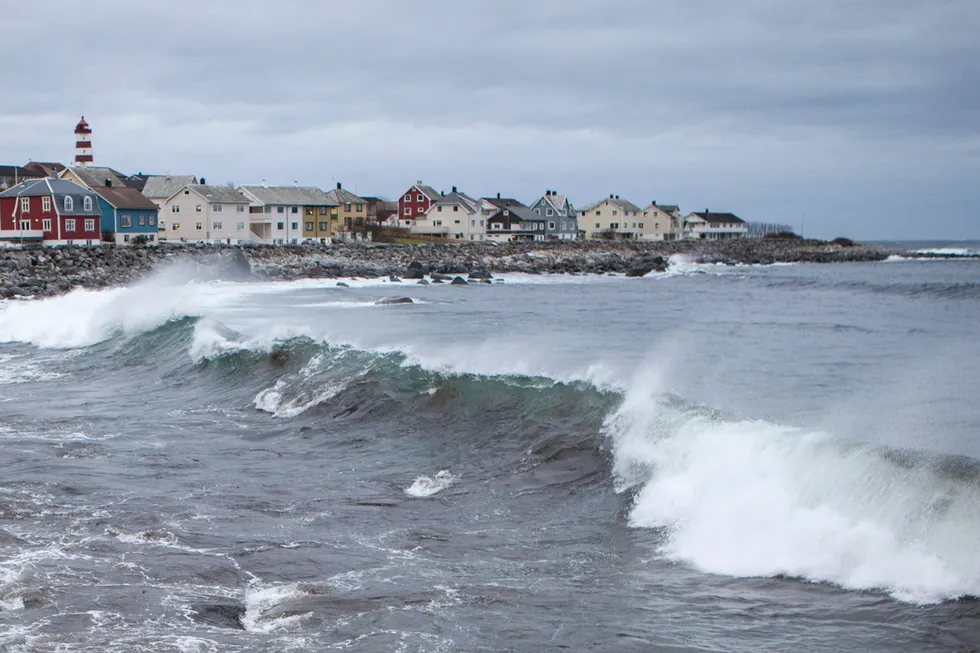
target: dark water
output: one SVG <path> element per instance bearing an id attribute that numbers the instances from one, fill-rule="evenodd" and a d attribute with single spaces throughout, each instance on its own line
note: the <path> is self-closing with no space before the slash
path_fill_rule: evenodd
<path id="1" fill-rule="evenodd" d="M 176 270 L 138 287 L 2 306 L 0 316 L 0 650 L 7 651 L 866 651 L 972 651 L 980 647 L 980 385 L 980 261 L 958 260 L 759 268 L 677 265 L 667 278 L 510 278 L 500 285 L 461 287 L 378 284 L 187 284 Z M 378 298 L 404 294 L 420 303 L 379 307 Z"/>

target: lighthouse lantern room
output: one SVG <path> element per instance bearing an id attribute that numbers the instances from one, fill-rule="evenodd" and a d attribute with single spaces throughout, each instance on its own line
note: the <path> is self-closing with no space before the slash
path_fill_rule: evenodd
<path id="1" fill-rule="evenodd" d="M 75 157 L 74 161 L 76 166 L 89 166 L 93 161 L 91 138 L 92 131 L 83 115 L 75 129 Z"/>

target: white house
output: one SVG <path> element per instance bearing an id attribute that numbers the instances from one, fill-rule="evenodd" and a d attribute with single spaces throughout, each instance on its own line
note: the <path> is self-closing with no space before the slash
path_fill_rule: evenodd
<path id="1" fill-rule="evenodd" d="M 724 240 L 745 237 L 748 232 L 748 227 L 746 222 L 731 213 L 716 213 L 705 210 L 705 212 L 688 214 L 684 219 L 684 237 L 688 239 L 715 240 Z"/>
<path id="2" fill-rule="evenodd" d="M 248 206 L 249 200 L 233 188 L 226 186 L 213 186 L 193 184 L 184 186 L 164 201 L 160 210 L 161 240 L 172 242 L 241 244 L 254 240 L 250 230 Z"/>
<path id="3" fill-rule="evenodd" d="M 425 214 L 416 218 L 410 232 L 415 234 L 439 237 L 449 240 L 468 241 L 486 241 L 486 221 L 489 214 L 484 210 L 482 202 L 459 192 L 454 185 L 451 193 L 441 196 L 433 203 Z"/>

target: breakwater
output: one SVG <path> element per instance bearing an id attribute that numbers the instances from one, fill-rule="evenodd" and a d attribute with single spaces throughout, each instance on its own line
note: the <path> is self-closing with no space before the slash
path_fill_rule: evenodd
<path id="1" fill-rule="evenodd" d="M 24 250 L 0 250 L 0 298 L 53 296 L 78 288 L 101 288 L 132 283 L 165 266 L 186 265 L 195 278 L 282 280 L 308 278 L 395 277 L 412 279 L 431 274 L 458 275 L 516 272 L 535 274 L 589 274 L 626 273 L 634 276 L 666 270 L 670 256 L 681 254 L 701 263 L 743 264 L 863 262 L 883 260 L 895 252 L 882 247 L 861 245 L 841 246 L 820 241 L 742 239 L 727 241 L 632 242 L 595 240 L 521 243 L 438 243 L 411 245 L 353 243 L 347 244 L 278 246 L 168 245 L 125 247 L 112 245 Z"/>

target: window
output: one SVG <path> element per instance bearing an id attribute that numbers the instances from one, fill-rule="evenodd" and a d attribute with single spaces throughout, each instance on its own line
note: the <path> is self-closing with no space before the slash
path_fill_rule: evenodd
<path id="1" fill-rule="evenodd" d="M 311 216 L 314 215 L 314 209 L 311 207 L 306 207 L 305 211 L 305 215 Z"/>
<path id="2" fill-rule="evenodd" d="M 442 212 L 442 206 L 437 206 L 437 212 Z"/>
<path id="3" fill-rule="evenodd" d="M 245 229 L 245 223 L 243 222 L 237 222 L 236 225 L 236 230 L 239 231 L 244 231 Z"/>
<path id="4" fill-rule="evenodd" d="M 156 220 L 155 216 L 151 215 L 149 216 L 148 217 L 148 225 L 153 226 L 157 225 L 156 224 Z"/>
<path id="5" fill-rule="evenodd" d="M 73 219 L 66 219 L 65 222 L 65 230 L 71 232 L 75 231 L 75 220 Z"/>
<path id="6" fill-rule="evenodd" d="M 304 229 L 307 231 L 312 231 L 314 227 L 314 223 L 312 222 L 305 222 L 304 225 Z"/>
<path id="7" fill-rule="evenodd" d="M 326 231 L 328 227 L 326 222 L 319 222 L 319 230 L 322 231 Z"/>
<path id="8" fill-rule="evenodd" d="M 453 207 L 453 211 L 456 212 L 458 212 L 459 208 L 458 205 L 454 205 Z"/>
<path id="9" fill-rule="evenodd" d="M 125 234 L 124 237 L 124 242 L 126 242 L 126 243 L 130 242 L 130 238 L 129 234 Z"/>
<path id="10" fill-rule="evenodd" d="M 596 217 L 597 217 L 601 216 L 601 212 L 600 210 L 596 210 L 595 213 Z"/>
<path id="11" fill-rule="evenodd" d="M 95 228 L 95 219 L 86 219 L 84 225 L 86 231 L 93 231 Z M 90 200 L 90 198 L 85 198 Z"/>
<path id="12" fill-rule="evenodd" d="M 142 215 L 138 215 L 137 220 L 138 225 L 143 226 L 147 225 L 146 224 L 146 218 L 147 216 L 140 214 Z"/>
<path id="13" fill-rule="evenodd" d="M 462 222 L 458 219 L 454 220 L 455 224 L 459 224 Z"/>
<path id="14" fill-rule="evenodd" d="M 298 222 L 292 222 L 291 225 L 291 229 L 294 230 L 298 230 Z"/>
<path id="15" fill-rule="evenodd" d="M 364 205 L 361 203 L 357 203 L 354 208 L 355 212 L 361 212 L 364 210 L 363 207 Z"/>
<path id="16" fill-rule="evenodd" d="M 283 222 L 278 222 L 277 225 L 277 230 L 282 231 L 285 229 L 285 223 Z"/>
<path id="17" fill-rule="evenodd" d="M 424 200 L 424 196 L 423 194 L 419 194 L 417 195 L 417 199 L 419 202 L 423 202 Z"/>
<path id="18" fill-rule="evenodd" d="M 184 195 L 189 195 L 190 193 L 191 192 L 187 189 L 184 190 Z"/>
<path id="19" fill-rule="evenodd" d="M 612 212 L 612 216 L 616 216 L 618 215 L 618 211 L 617 210 L 613 210 Z"/>
<path id="20" fill-rule="evenodd" d="M 195 212 L 198 213 L 202 213 L 203 211 L 202 205 L 199 204 L 195 206 Z"/>
<path id="21" fill-rule="evenodd" d="M 348 202 L 349 203 L 345 203 L 345 209 L 343 209 L 347 212 L 351 212 L 352 204 Z"/>
<path id="22" fill-rule="evenodd" d="M 322 215 L 327 215 L 327 207 L 320 207 L 319 214 Z"/>
<path id="23" fill-rule="evenodd" d="M 596 222 L 595 224 L 595 228 L 598 229 L 602 228 L 601 227 L 599 222 Z"/>
<path id="24" fill-rule="evenodd" d="M 132 217 L 129 215 L 121 215 L 120 218 L 120 228 L 132 228 Z"/>
<path id="25" fill-rule="evenodd" d="M 541 213 L 540 208 L 536 208 L 535 207 L 534 212 L 536 215 L 540 215 Z"/>
<path id="26" fill-rule="evenodd" d="M 30 212 L 30 197 L 22 197 L 21 200 L 21 212 Z M 69 197 L 65 200 L 70 199 Z"/>
<path id="27" fill-rule="evenodd" d="M 551 216 L 554 214 L 553 209 L 548 208 L 546 212 L 546 215 L 550 217 Z"/>
<path id="28" fill-rule="evenodd" d="M 181 227 L 180 223 L 174 222 L 173 224 L 172 222 L 172 227 L 173 231 L 180 231 Z"/>
<path id="29" fill-rule="evenodd" d="M 291 208 L 291 213 L 293 214 L 297 214 L 298 212 L 298 207 L 294 206 L 292 207 Z"/>
<path id="30" fill-rule="evenodd" d="M 213 204 L 211 209 L 215 212 L 222 212 L 223 210 L 223 205 L 219 204 Z"/>
<path id="31" fill-rule="evenodd" d="M 89 212 L 93 210 L 93 205 L 91 196 L 85 196 L 83 199 L 83 211 Z"/>
<path id="32" fill-rule="evenodd" d="M 25 231 L 27 231 L 31 229 L 31 223 L 29 219 L 24 219 L 26 220 L 20 220 L 19 227 L 20 225 L 20 230 Z"/>
<path id="33" fill-rule="evenodd" d="M 69 196 L 65 196 L 64 201 L 64 211 L 73 211 L 73 199 Z"/>
<path id="34" fill-rule="evenodd" d="M 406 207 L 404 210 L 404 214 L 407 216 L 410 216 L 411 214 L 411 209 L 410 207 Z"/>
<path id="35" fill-rule="evenodd" d="M 45 212 L 49 212 L 51 209 L 51 198 L 46 196 L 42 198 L 42 210 Z"/>
<path id="36" fill-rule="evenodd" d="M 213 223 L 213 226 L 214 230 L 219 231 L 223 229 L 223 224 L 221 221 L 217 221 Z"/>
<path id="37" fill-rule="evenodd" d="M 52 223 L 51 219 L 44 219 L 43 222 L 43 230 L 49 233 L 52 229 Z"/>
<path id="38" fill-rule="evenodd" d="M 199 222 L 197 222 L 196 221 L 195 226 L 196 231 L 203 231 L 203 223 Z"/>
<path id="39" fill-rule="evenodd" d="M 417 212 L 420 214 L 424 213 L 424 210 L 422 206 L 418 206 L 420 207 L 417 207 Z"/>
<path id="40" fill-rule="evenodd" d="M 245 211 L 245 205 L 241 204 L 237 205 L 236 206 L 236 212 L 239 213 L 244 213 Z"/>
<path id="41" fill-rule="evenodd" d="M 411 202 L 411 196 L 410 194 L 406 194 L 405 198 L 404 198 L 406 202 Z"/>
<path id="42" fill-rule="evenodd" d="M 180 213 L 180 206 L 176 204 L 171 206 L 171 212 L 175 214 Z"/>
<path id="43" fill-rule="evenodd" d="M 548 229 L 550 230 L 554 230 L 556 227 L 556 223 L 554 222 L 549 222 L 548 225 Z"/>

